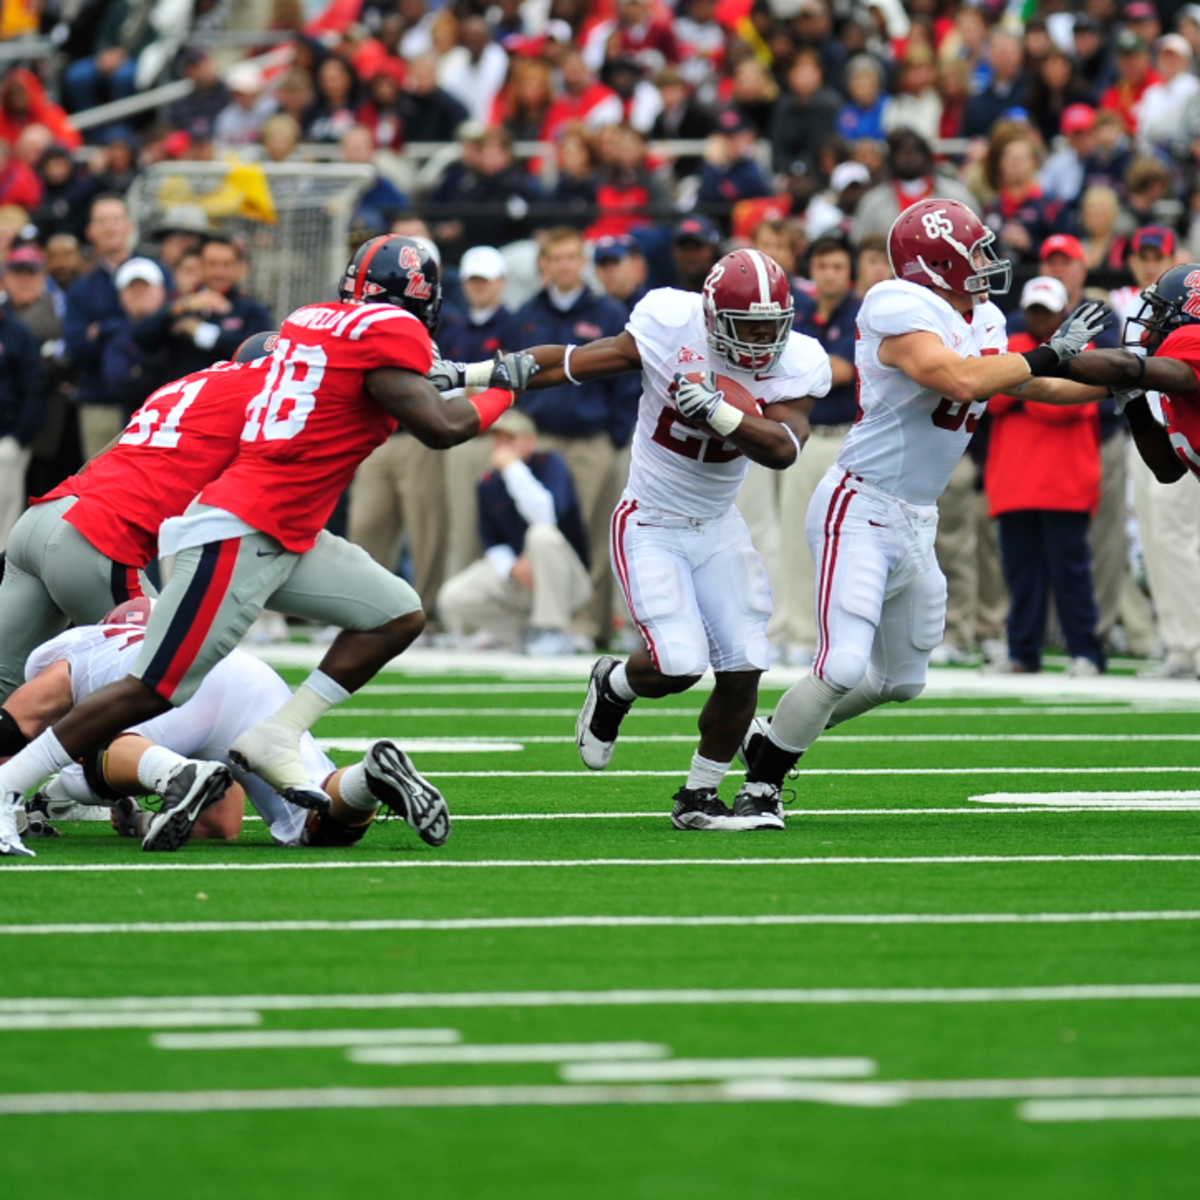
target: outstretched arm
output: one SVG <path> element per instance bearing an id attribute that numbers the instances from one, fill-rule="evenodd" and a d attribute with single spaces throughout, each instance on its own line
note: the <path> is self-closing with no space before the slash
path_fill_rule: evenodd
<path id="1" fill-rule="evenodd" d="M 571 378 L 563 367 L 567 347 L 559 345 L 545 345 L 531 348 L 526 352 L 533 355 L 538 365 L 538 371 L 525 389 L 531 391 L 607 377 L 641 369 L 642 363 L 635 339 L 626 330 L 615 336 L 603 338 L 571 349 L 568 366 Z"/>
<path id="2" fill-rule="evenodd" d="M 366 373 L 365 380 L 367 390 L 378 405 L 424 444 L 435 449 L 446 449 L 471 439 L 493 422 L 498 413 L 512 404 L 513 393 L 491 388 L 470 399 L 460 397 L 444 398 L 426 378 L 412 371 L 396 368 L 381 368 Z"/>
<path id="3" fill-rule="evenodd" d="M 1179 359 L 1154 357 L 1144 358 L 1126 350 L 1114 349 L 1085 351 L 1069 362 L 1065 370 L 1069 378 L 1082 383 L 1105 386 L 1115 391 L 1139 389 L 1157 391 L 1171 395 L 1188 395 L 1200 391 L 1200 381 L 1194 368 Z"/>
<path id="4" fill-rule="evenodd" d="M 995 394 L 1012 393 L 1031 376 L 1029 363 L 1023 355 L 1003 354 L 980 357 L 963 357 L 946 346 L 938 336 L 930 332 L 921 331 L 884 338 L 879 347 L 878 356 L 883 364 L 900 370 L 915 382 L 959 403 L 988 398 Z"/>

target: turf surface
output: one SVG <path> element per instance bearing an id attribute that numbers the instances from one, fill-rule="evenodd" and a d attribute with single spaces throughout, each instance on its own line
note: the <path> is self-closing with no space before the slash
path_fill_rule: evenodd
<path id="1" fill-rule="evenodd" d="M 38 842 L 36 864 L 4 862 L 0 1039 L 0 1163 L 6 1196 L 345 1197 L 359 1192 L 466 1198 L 835 1196 L 844 1197 L 1194 1197 L 1200 1123 L 1193 1118 L 1031 1121 L 1036 1097 L 1159 1094 L 1194 1104 L 1200 1085 L 1200 991 L 1097 998 L 1092 985 L 1200 985 L 1200 862 L 1169 857 L 1200 854 L 1194 811 L 1024 811 L 970 800 L 991 793 L 1199 791 L 1196 703 L 1152 707 L 1115 700 L 932 699 L 858 719 L 807 755 L 785 834 L 711 835 L 674 833 L 664 817 L 685 770 L 701 694 L 636 707 L 612 763 L 613 773 L 583 774 L 570 738 L 583 683 L 393 676 L 320 724 L 320 738 L 498 739 L 523 750 L 413 751 L 461 818 L 603 812 L 593 819 L 459 819 L 445 849 L 430 851 L 398 821 L 383 822 L 354 851 L 279 851 L 252 822 L 236 845 L 191 844 L 178 855 L 148 857 L 96 825 L 72 824 L 65 839 Z M 749 1085 L 708 1068 L 661 1084 L 619 1080 L 585 1096 L 586 1062 L 356 1062 L 346 1047 L 166 1049 L 172 1035 L 306 1031 L 452 1030 L 463 1048 L 645 1042 L 650 1060 L 610 1059 L 609 1071 L 686 1059 L 868 1058 L 867 1072 Z M 583 919 L 823 915 L 865 923 L 588 925 Z M 738 989 L 799 989 L 751 1001 L 721 996 Z M 132 1112 L 44 1112 L 115 1102 Z M 323 928 L 257 928 L 259 922 L 328 922 Z M 69 866 L 200 869 L 59 871 Z M 1010 999 L 1006 988 L 1066 988 Z M 964 923 L 985 914 L 1007 914 L 1005 924 Z M 556 927 L 527 927 L 542 918 L 579 918 Z M 140 1027 L 70 1028 L 113 1019 Z M 956 924 L 919 923 L 929 914 L 955 915 Z M 945 1081 L 963 1081 L 960 1099 L 946 1099 Z M 667 994 L 612 997 L 614 988 Z"/>

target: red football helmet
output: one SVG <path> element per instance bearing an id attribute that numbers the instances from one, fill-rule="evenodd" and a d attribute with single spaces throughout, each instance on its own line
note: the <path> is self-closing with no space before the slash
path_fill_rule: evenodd
<path id="1" fill-rule="evenodd" d="M 710 270 L 703 287 L 703 307 L 710 349 L 732 367 L 743 370 L 765 371 L 775 366 L 787 344 L 793 323 L 794 305 L 791 290 L 784 270 L 772 259 L 757 250 L 741 249 L 723 256 Z M 750 341 L 744 336 L 748 331 L 742 324 L 758 324 L 765 321 L 771 322 L 771 340 L 766 342 Z"/>
<path id="2" fill-rule="evenodd" d="M 932 288 L 940 288 L 962 295 L 977 296 L 989 292 L 1006 293 L 1011 283 L 1012 271 L 1010 262 L 998 258 L 994 250 L 995 236 L 969 208 L 960 202 L 935 198 L 917 202 L 899 215 L 889 232 L 888 249 L 895 278 Z"/>
<path id="3" fill-rule="evenodd" d="M 134 625 L 147 626 L 155 600 L 141 595 L 126 601 L 109 611 L 99 623 L 105 625 Z"/>

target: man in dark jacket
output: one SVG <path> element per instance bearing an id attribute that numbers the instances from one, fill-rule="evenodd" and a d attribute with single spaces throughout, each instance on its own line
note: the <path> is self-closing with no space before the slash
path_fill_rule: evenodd
<path id="1" fill-rule="evenodd" d="M 798 52 L 788 73 L 788 93 L 780 98 L 772 118 L 769 134 L 772 145 L 773 167 L 776 172 L 788 172 L 795 162 L 803 162 L 809 171 L 813 169 L 817 150 L 834 132 L 843 101 L 839 94 L 824 85 L 822 60 L 816 50 L 806 47 Z"/>
<path id="2" fill-rule="evenodd" d="M 968 102 L 965 112 L 962 135 L 969 138 L 987 138 L 995 122 L 1007 111 L 1021 105 L 1029 82 L 1024 70 L 1024 51 L 1020 37 L 1003 29 L 995 29 L 989 37 L 989 60 L 992 78 L 987 88 Z"/>
<path id="3" fill-rule="evenodd" d="M 437 85 L 437 58 L 432 54 L 421 54 L 412 59 L 398 106 L 403 123 L 406 142 L 448 142 L 454 140 L 458 126 L 468 119 L 468 111 L 460 101 Z"/>
<path id="4" fill-rule="evenodd" d="M 592 553 L 592 578 L 601 597 L 587 624 L 593 637 L 608 633 L 607 621 L 611 608 L 611 584 L 608 556 L 608 524 L 622 484 L 618 477 L 618 450 L 629 441 L 637 415 L 641 379 L 635 373 L 524 394 L 517 403 L 534 418 L 542 435 L 540 447 L 560 453 L 569 465 L 579 499 Z M 565 226 L 549 231 L 543 242 L 538 263 L 550 284 L 520 308 L 516 318 L 520 345 L 579 344 L 619 334 L 625 327 L 625 311 L 613 300 L 591 294 L 583 282 L 584 247 L 580 232 Z"/>
<path id="5" fill-rule="evenodd" d="M 29 446 L 40 430 L 44 418 L 46 398 L 40 350 L 36 337 L 27 325 L 11 312 L 6 305 L 0 307 L 0 550 L 6 545 L 9 533 L 25 506 L 25 475 L 29 457 Z"/>
<path id="6" fill-rule="evenodd" d="M 444 584 L 437 601 L 442 622 L 455 633 L 481 632 L 504 644 L 522 641 L 525 651 L 533 655 L 571 654 L 574 647 L 568 630 L 574 615 L 590 598 L 593 586 L 587 569 L 588 545 L 570 472 L 559 454 L 537 451 L 537 427 L 528 415 L 515 408 L 502 415 L 489 432 L 492 470 L 478 483 L 478 519 L 484 556 Z"/>
<path id="7" fill-rule="evenodd" d="M 211 235 L 201 251 L 202 286 L 198 292 L 164 304 L 155 314 L 136 323 L 132 331 L 133 340 L 146 351 L 153 352 L 164 344 L 170 345 L 172 363 L 178 376 L 202 370 L 215 362 L 232 358 L 237 348 L 248 336 L 273 328 L 271 315 L 264 305 L 244 294 L 239 287 L 244 268 L 244 257 L 240 246 L 231 239 Z"/>

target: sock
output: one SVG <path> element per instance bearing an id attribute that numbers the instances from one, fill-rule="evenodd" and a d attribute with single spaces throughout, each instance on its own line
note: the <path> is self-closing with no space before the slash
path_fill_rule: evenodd
<path id="1" fill-rule="evenodd" d="M 48 729 L 31 742 L 28 746 L 0 767 L 0 793 L 15 792 L 22 796 L 32 787 L 69 765 L 74 759 L 63 748 L 52 729 Z"/>
<path id="2" fill-rule="evenodd" d="M 747 775 L 747 782 L 769 782 L 779 787 L 802 755 L 823 731 L 833 711 L 846 692 L 810 675 L 794 685 L 781 699 L 772 718 L 767 738 Z"/>
<path id="3" fill-rule="evenodd" d="M 607 680 L 607 688 L 621 701 L 630 702 L 636 699 L 637 695 L 627 681 L 626 662 L 620 662 L 610 673 Z"/>
<path id="4" fill-rule="evenodd" d="M 731 764 L 730 762 L 717 762 L 704 757 L 697 751 L 693 756 L 685 787 L 692 790 L 719 787 Z"/>
<path id="5" fill-rule="evenodd" d="M 369 791 L 364 764 L 360 762 L 344 770 L 338 782 L 338 786 L 341 798 L 348 807 L 364 813 L 373 813 L 381 807 L 380 802 Z"/>
<path id="6" fill-rule="evenodd" d="M 348 698 L 350 693 L 339 684 L 317 669 L 306 679 L 288 701 L 270 719 L 299 735 L 309 730 L 331 708 Z"/>
<path id="7" fill-rule="evenodd" d="M 173 771 L 187 763 L 187 759 L 168 749 L 155 745 L 146 750 L 139 759 L 137 767 L 137 776 L 140 784 L 156 795 L 160 795 Z"/>

